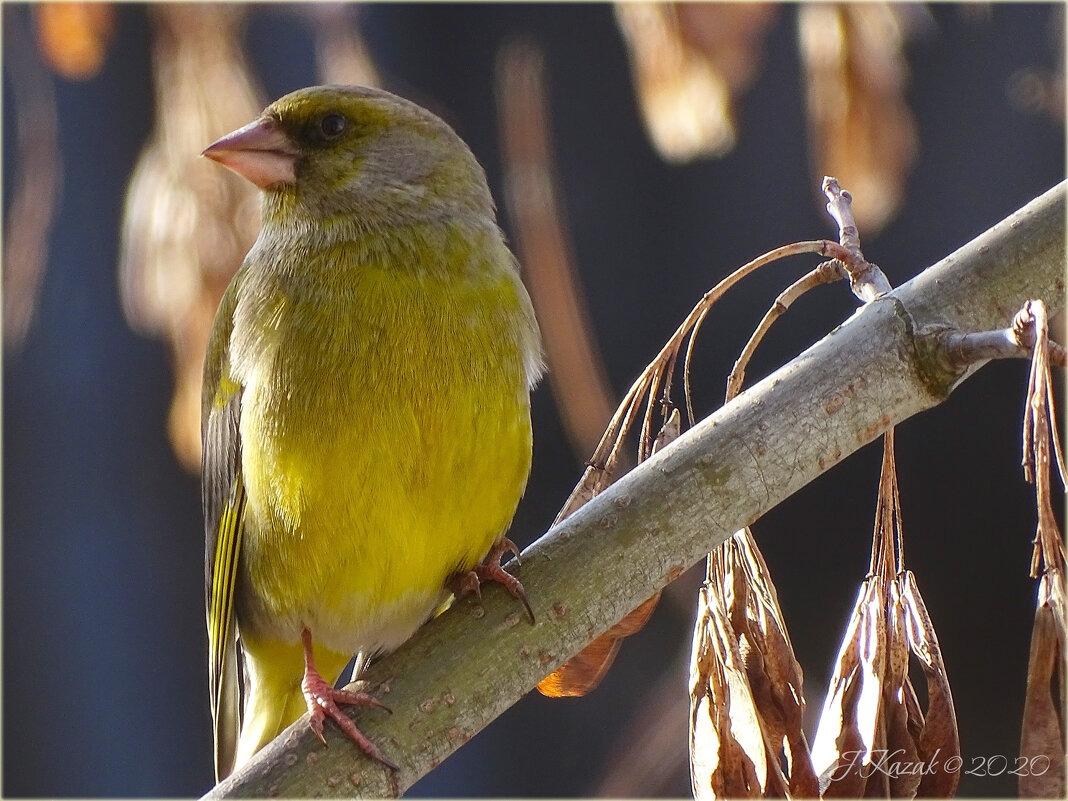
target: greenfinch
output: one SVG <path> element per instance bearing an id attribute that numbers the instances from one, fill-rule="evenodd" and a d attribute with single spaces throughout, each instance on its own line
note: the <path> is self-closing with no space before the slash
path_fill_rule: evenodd
<path id="1" fill-rule="evenodd" d="M 338 702 L 382 706 L 370 695 L 333 688 L 353 654 L 361 661 L 400 646 L 451 597 L 493 578 L 526 602 L 520 583 L 499 566 L 503 553 L 516 547 L 504 538 L 529 475 L 532 446 L 528 393 L 543 371 L 539 332 L 530 301 L 498 225 L 484 172 L 464 142 L 437 115 L 383 90 L 326 85 L 296 91 L 271 104 L 257 120 L 210 145 L 203 153 L 262 189 L 262 231 L 221 299 L 203 368 L 202 423 L 209 673 L 218 779 L 226 777 L 307 710 L 318 736 L 328 716 L 373 758 L 392 764 L 337 706 Z"/>

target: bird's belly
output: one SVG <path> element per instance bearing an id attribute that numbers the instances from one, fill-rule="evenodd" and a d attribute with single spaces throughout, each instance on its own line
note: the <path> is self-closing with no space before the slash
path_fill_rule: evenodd
<path id="1" fill-rule="evenodd" d="M 508 527 L 529 472 L 531 440 L 527 392 L 521 376 L 498 371 L 497 383 L 487 386 L 486 376 L 426 384 L 419 375 L 392 376 L 387 387 L 361 387 L 360 370 L 325 378 L 302 398 L 270 381 L 250 382 L 245 389 L 242 421 L 243 465 L 248 504 L 237 601 L 238 622 L 244 635 L 296 643 L 303 627 L 309 627 L 316 642 L 340 653 L 391 649 L 407 639 L 443 600 L 443 584 L 454 571 L 471 569 Z"/>

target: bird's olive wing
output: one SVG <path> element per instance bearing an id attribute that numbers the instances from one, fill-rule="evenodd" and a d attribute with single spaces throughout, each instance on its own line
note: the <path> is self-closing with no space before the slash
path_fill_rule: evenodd
<path id="1" fill-rule="evenodd" d="M 215 733 L 215 765 L 217 779 L 227 776 L 233 767 L 240 728 L 241 699 L 237 634 L 234 616 L 234 594 L 244 526 L 245 494 L 241 471 L 240 417 L 242 388 L 230 375 L 228 354 L 238 284 L 241 276 L 239 272 L 223 297 L 213 326 L 205 363 L 202 409 L 202 496 L 205 521 L 206 606 L 209 641 L 209 686 Z"/>

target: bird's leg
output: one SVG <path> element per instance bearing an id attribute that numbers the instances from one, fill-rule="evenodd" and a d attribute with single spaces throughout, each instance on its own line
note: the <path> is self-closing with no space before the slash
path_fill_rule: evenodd
<path id="1" fill-rule="evenodd" d="M 518 563 L 520 554 L 516 545 L 509 538 L 502 538 L 495 543 L 479 565 L 470 571 L 453 575 L 445 586 L 459 599 L 472 593 L 481 598 L 480 587 L 482 582 L 491 581 L 499 583 L 514 597 L 523 603 L 532 623 L 535 618 L 524 588 L 520 581 L 501 567 L 501 559 L 505 552 L 511 552 Z"/>
<path id="2" fill-rule="evenodd" d="M 327 744 L 323 733 L 323 723 L 326 717 L 332 719 L 368 756 L 395 770 L 399 767 L 384 756 L 377 746 L 366 737 L 356 726 L 353 721 L 338 708 L 337 703 L 357 705 L 390 710 L 369 693 L 335 689 L 316 669 L 313 656 L 311 634 L 308 628 L 303 628 L 302 635 L 305 665 L 305 671 L 301 686 L 311 716 L 310 723 L 312 729 L 322 742 Z"/>

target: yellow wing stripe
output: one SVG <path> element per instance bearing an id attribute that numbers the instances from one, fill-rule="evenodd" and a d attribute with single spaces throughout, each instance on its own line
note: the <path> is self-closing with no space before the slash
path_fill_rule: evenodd
<path id="1" fill-rule="evenodd" d="M 210 663 L 213 717 L 217 717 L 221 701 L 219 694 L 221 689 L 226 657 L 233 636 L 233 600 L 244 527 L 244 510 L 246 497 L 240 472 L 237 473 L 229 501 L 220 519 L 216 544 L 209 616 L 209 636 L 211 655 Z"/>

